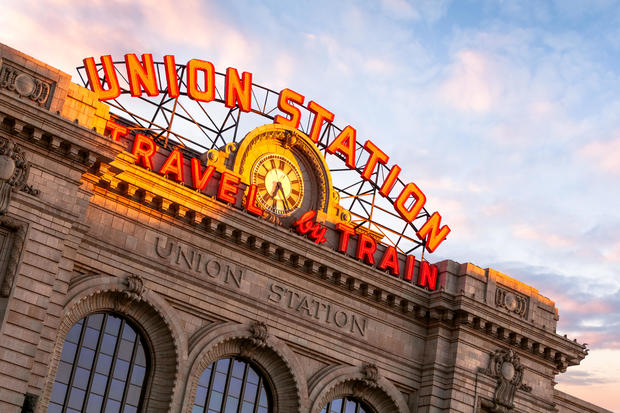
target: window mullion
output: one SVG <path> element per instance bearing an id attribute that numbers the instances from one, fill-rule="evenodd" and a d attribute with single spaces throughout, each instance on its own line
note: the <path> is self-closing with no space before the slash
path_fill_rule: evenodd
<path id="1" fill-rule="evenodd" d="M 130 358 L 130 363 L 124 391 L 123 394 L 120 407 L 122 412 L 125 406 L 127 394 L 129 390 L 131 383 L 131 378 L 132 374 L 135 364 L 135 359 L 137 352 L 139 340 L 137 333 L 136 335 L 132 351 L 132 354 Z"/>
<path id="2" fill-rule="evenodd" d="M 63 404 L 62 413 L 65 413 L 68 407 L 68 402 L 70 393 L 73 386 L 74 377 L 76 372 L 80 352 L 81 352 L 82 345 L 85 334 L 87 322 L 87 317 L 83 321 L 82 327 L 80 333 L 80 338 L 79 338 L 74 358 L 71 373 L 67 387 L 67 390 Z"/>
<path id="3" fill-rule="evenodd" d="M 262 381 L 263 381 L 262 375 L 259 375 L 259 379 L 258 384 L 257 391 L 254 402 L 254 408 L 253 413 L 257 413 L 258 412 L 259 402 L 260 398 Z"/>
<path id="4" fill-rule="evenodd" d="M 211 373 L 210 375 L 209 384 L 206 401 L 205 402 L 204 412 L 207 412 L 212 392 L 212 388 L 214 380 L 216 369 L 216 363 L 215 361 L 212 365 Z"/>
<path id="5" fill-rule="evenodd" d="M 225 411 L 225 410 L 230 383 L 234 361 L 231 357 L 230 361 L 227 374 L 226 382 L 223 395 L 223 402 L 221 408 L 221 412 Z"/>
<path id="6" fill-rule="evenodd" d="M 240 394 L 238 407 L 237 409 L 237 413 L 241 413 L 243 403 L 243 399 L 246 385 L 249 368 L 249 363 L 245 362 L 244 363 L 245 365 Z"/>
<path id="7" fill-rule="evenodd" d="M 104 398 L 104 402 L 102 407 L 102 411 L 105 411 L 106 406 L 108 401 L 109 393 L 110 388 L 118 355 L 118 350 L 120 345 L 122 334 L 123 329 L 125 324 L 125 320 L 121 318 L 121 323 L 119 329 L 117 339 L 115 346 L 112 360 L 105 391 Z"/>
<path id="8" fill-rule="evenodd" d="M 92 366 L 86 391 L 85 401 L 87 407 L 88 399 L 90 394 L 96 368 L 96 362 L 98 358 L 100 351 L 106 325 L 108 318 L 108 314 L 103 314 L 104 318 L 102 322 L 102 326 L 99 332 L 99 335 Z"/>

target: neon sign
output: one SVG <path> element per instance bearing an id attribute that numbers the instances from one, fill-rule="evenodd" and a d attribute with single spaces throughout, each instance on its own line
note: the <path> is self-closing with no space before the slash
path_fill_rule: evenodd
<path id="1" fill-rule="evenodd" d="M 143 54 L 141 59 L 134 54 L 126 54 L 124 60 L 131 97 L 140 97 L 144 94 L 153 97 L 159 95 L 158 82 L 166 85 L 167 95 L 171 98 L 177 98 L 183 94 L 196 101 L 209 102 L 216 98 L 215 69 L 212 63 L 204 60 L 192 59 L 187 62 L 184 79 L 179 77 L 174 56 L 168 55 L 164 56 L 164 74 L 162 79 L 157 71 L 151 54 Z M 362 180 L 371 181 L 378 164 L 387 165 L 390 157 L 369 139 L 364 143 L 363 149 L 369 156 L 364 165 L 357 165 L 355 153 L 357 142 L 356 129 L 348 124 L 326 148 L 326 153 L 338 155 L 349 169 L 358 171 Z M 312 100 L 304 106 L 305 96 L 286 88 L 279 93 L 278 108 L 282 113 L 275 116 L 273 122 L 299 129 L 301 113 L 297 106 L 302 106 L 313 114 L 312 124 L 309 134 L 310 139 L 316 143 L 325 125 L 333 122 L 336 115 Z M 379 194 L 390 201 L 396 213 L 405 221 L 410 223 L 418 217 L 426 203 L 426 196 L 414 182 L 408 182 L 396 197 L 391 195 L 402 168 L 395 164 L 381 182 L 372 182 L 379 187 Z M 91 89 L 99 95 L 100 100 L 104 101 L 114 99 L 120 96 L 121 90 L 116 70 L 110 54 L 100 58 L 104 82 L 100 79 L 95 59 L 91 57 L 84 59 L 84 65 Z M 229 108 L 237 107 L 241 112 L 252 112 L 252 74 L 248 72 L 239 73 L 236 68 L 227 68 L 225 78 L 224 105 Z M 432 253 L 446 238 L 450 231 L 449 226 L 441 223 L 442 218 L 438 211 L 430 214 L 424 223 L 416 232 L 417 237 L 425 243 L 425 248 Z M 155 146 L 142 134 L 138 146 L 133 148 L 140 156 L 139 161 L 146 167 L 150 167 L 148 163 L 150 151 Z M 180 152 L 173 152 L 162 168 L 164 172 L 172 175 L 184 173 L 180 167 Z M 181 85 L 186 86 L 183 92 Z"/>

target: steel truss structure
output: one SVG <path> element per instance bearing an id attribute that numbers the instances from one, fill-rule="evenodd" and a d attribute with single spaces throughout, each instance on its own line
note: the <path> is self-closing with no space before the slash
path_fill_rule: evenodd
<path id="1" fill-rule="evenodd" d="M 131 97 L 124 61 L 116 61 L 114 67 L 121 89 L 121 94 L 118 98 L 104 102 L 112 108 L 124 113 L 132 124 L 132 130 L 150 134 L 162 147 L 177 146 L 203 152 L 213 149 L 221 149 L 229 143 L 241 141 L 246 133 L 256 127 L 273 121 L 278 109 L 279 92 L 253 83 L 251 112 L 245 113 L 237 107 L 227 108 L 224 104 L 225 73 L 215 72 L 215 100 L 207 103 L 189 99 L 186 92 L 186 65 L 175 65 L 181 95 L 177 98 L 169 98 L 164 63 L 154 62 L 159 92 L 157 97 Z M 381 235 L 383 243 L 394 246 L 402 253 L 409 254 L 420 248 L 423 259 L 425 242 L 416 236 L 419 227 L 431 216 L 425 207 L 413 222 L 405 222 L 394 210 L 392 204 L 407 183 L 398 178 L 391 192 L 392 196 L 384 197 L 379 193 L 380 185 L 388 175 L 391 167 L 378 163 L 371 180 L 361 178 L 362 168 L 350 169 L 344 165 L 344 156 L 327 154 L 326 149 L 343 129 L 331 123 L 325 123 L 317 145 L 327 160 L 332 176 L 333 185 L 340 195 L 340 205 L 350 211 L 355 228 L 363 227 Z M 302 113 L 299 131 L 309 134 L 314 116 L 305 106 L 297 106 Z M 369 155 L 357 140 L 356 165 L 365 165 Z M 84 66 L 76 68 L 85 87 L 90 87 Z M 101 83 L 106 88 L 104 71 L 100 62 L 97 67 Z"/>

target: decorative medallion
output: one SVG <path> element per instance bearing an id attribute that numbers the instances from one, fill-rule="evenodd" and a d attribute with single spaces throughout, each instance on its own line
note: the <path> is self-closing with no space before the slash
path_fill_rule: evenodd
<path id="1" fill-rule="evenodd" d="M 528 298 L 517 294 L 513 292 L 498 286 L 496 290 L 495 299 L 495 303 L 497 307 L 502 307 L 513 313 L 517 314 L 521 317 L 525 317 L 526 315 L 528 303 Z"/>
<path id="2" fill-rule="evenodd" d="M 4 88 L 15 92 L 21 97 L 25 97 L 42 106 L 46 106 L 50 98 L 52 87 L 52 83 L 38 78 L 17 68 L 6 64 L 6 62 L 0 67 L 0 88 Z"/>
<path id="3" fill-rule="evenodd" d="M 482 407 L 493 413 L 506 413 L 510 411 L 514 408 L 514 398 L 517 390 L 522 390 L 527 392 L 531 392 L 531 387 L 522 383 L 523 375 L 523 367 L 520 363 L 519 356 L 511 350 L 499 349 L 491 353 L 488 368 L 480 372 L 496 379 L 497 383 L 492 401 L 482 399 Z"/>

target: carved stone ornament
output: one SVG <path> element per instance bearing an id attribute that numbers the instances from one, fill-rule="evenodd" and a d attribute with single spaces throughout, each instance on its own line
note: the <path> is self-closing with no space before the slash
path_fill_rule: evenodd
<path id="1" fill-rule="evenodd" d="M 126 286 L 120 295 L 117 296 L 115 302 L 115 310 L 122 313 L 126 312 L 131 303 L 136 301 L 140 301 L 146 289 L 143 282 L 142 278 L 133 274 L 129 274 L 124 282 Z"/>
<path id="2" fill-rule="evenodd" d="M 257 351 L 262 348 L 266 346 L 267 340 L 269 336 L 267 325 L 263 322 L 258 321 L 254 321 L 249 327 L 250 333 L 250 337 L 242 342 L 240 346 L 240 355 L 245 358 L 250 360 L 254 359 Z"/>
<path id="3" fill-rule="evenodd" d="M 11 198 L 12 192 L 18 191 L 24 187 L 29 174 L 30 163 L 26 161 L 23 150 L 18 145 L 7 139 L 0 138 L 0 215 L 6 214 Z"/>
<path id="4" fill-rule="evenodd" d="M 251 336 L 250 341 L 255 345 L 261 347 L 265 346 L 267 340 L 269 336 L 267 325 L 264 322 L 256 321 L 250 325 Z"/>
<path id="5" fill-rule="evenodd" d="M 527 298 L 512 292 L 500 287 L 498 287 L 496 291 L 495 298 L 495 303 L 497 307 L 502 307 L 513 313 L 517 314 L 522 318 L 526 316 L 528 300 Z"/>
<path id="6" fill-rule="evenodd" d="M 127 286 L 123 293 L 127 297 L 132 300 L 139 300 L 144 292 L 144 287 L 143 280 L 137 275 L 132 274 L 127 276 L 126 282 Z"/>
<path id="7" fill-rule="evenodd" d="M 497 382 L 492 401 L 482 399 L 482 407 L 493 413 L 506 413 L 511 411 L 514 407 L 514 398 L 517 390 L 522 390 L 527 392 L 531 392 L 531 387 L 522 383 L 523 375 L 523 366 L 521 366 L 519 357 L 512 350 L 498 349 L 491 353 L 488 367 L 480 372 L 496 379 Z"/>
<path id="8" fill-rule="evenodd" d="M 50 97 L 52 88 L 52 83 L 38 78 L 15 67 L 8 65 L 6 62 L 0 66 L 0 88 L 4 88 L 17 93 L 20 97 L 24 97 L 29 99 L 41 106 L 46 106 Z"/>
<path id="9" fill-rule="evenodd" d="M 377 387 L 377 381 L 379 377 L 379 370 L 375 364 L 368 364 L 364 363 L 361 368 L 363 379 L 364 384 L 371 388 Z"/>

